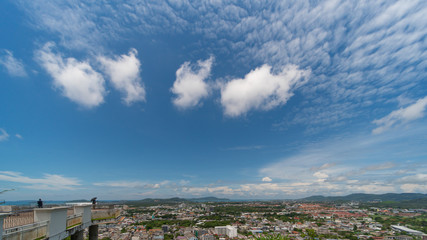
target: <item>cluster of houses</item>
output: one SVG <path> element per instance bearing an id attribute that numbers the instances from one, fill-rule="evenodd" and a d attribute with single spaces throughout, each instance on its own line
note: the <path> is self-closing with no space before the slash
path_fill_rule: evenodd
<path id="1" fill-rule="evenodd" d="M 427 236 L 422 232 L 401 225 L 384 226 L 375 220 L 375 215 L 415 217 L 423 214 L 424 210 L 414 211 L 394 209 L 360 209 L 356 204 L 345 204 L 337 206 L 331 206 L 322 204 L 300 203 L 284 203 L 282 208 L 273 213 L 268 210 L 257 212 L 243 212 L 239 215 L 223 214 L 226 219 L 233 219 L 229 225 L 202 228 L 203 224 L 210 221 L 206 216 L 218 215 L 215 211 L 215 204 L 183 204 L 176 206 L 158 206 L 139 208 L 125 208 L 123 217 L 117 222 L 99 226 L 99 239 L 127 239 L 131 240 L 150 239 L 166 240 L 170 239 L 189 240 L 253 239 L 263 236 L 283 236 L 293 239 L 371 239 L 378 240 L 383 239 L 387 240 L 394 239 L 400 240 L 421 239 L 427 240 Z M 144 223 L 152 221 L 169 220 L 174 220 L 169 224 L 165 224 L 160 227 L 148 229 Z M 241 203 L 242 205 L 259 206 L 263 204 L 268 207 L 269 203 Z M 180 226 L 179 221 L 190 220 L 193 224 L 189 226 Z M 290 221 L 279 220 L 281 216 L 292 216 Z M 132 215 L 127 213 L 132 211 Z"/>

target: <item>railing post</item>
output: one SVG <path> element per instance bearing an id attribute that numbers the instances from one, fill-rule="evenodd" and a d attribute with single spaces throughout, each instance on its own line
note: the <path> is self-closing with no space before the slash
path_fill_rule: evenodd
<path id="1" fill-rule="evenodd" d="M 68 207 L 55 207 L 51 208 L 34 208 L 34 222 L 48 221 L 48 228 L 47 237 L 50 240 L 60 240 L 66 238 L 67 236 L 66 228 L 67 224 L 67 211 Z"/>
<path id="2" fill-rule="evenodd" d="M 3 236 L 4 227 L 3 223 L 4 225 L 4 220 L 9 214 L 0 213 L 0 240 L 1 240 Z"/>
<path id="3" fill-rule="evenodd" d="M 86 204 L 84 204 L 74 205 L 74 213 L 77 214 L 82 214 L 82 228 L 86 228 L 90 226 L 92 224 L 91 221 L 92 215 L 91 208 L 92 204 L 90 203 Z"/>
<path id="4" fill-rule="evenodd" d="M 71 236 L 71 240 L 84 240 L 83 233 L 85 231 L 81 230 L 78 230 L 80 231 L 77 231 L 73 234 Z"/>
<path id="5" fill-rule="evenodd" d="M 98 240 L 98 225 L 91 225 L 89 228 L 89 240 Z"/>

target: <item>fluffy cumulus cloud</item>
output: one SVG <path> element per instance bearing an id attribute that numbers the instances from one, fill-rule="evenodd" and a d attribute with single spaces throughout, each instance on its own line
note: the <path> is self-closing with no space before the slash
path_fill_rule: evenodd
<path id="1" fill-rule="evenodd" d="M 268 65 L 264 65 L 253 70 L 242 79 L 234 79 L 224 84 L 221 90 L 221 103 L 224 108 L 225 115 L 235 117 L 246 114 L 249 110 L 269 110 L 275 107 L 285 104 L 292 95 L 294 90 L 303 84 L 311 72 L 308 70 L 300 70 L 296 65 L 288 65 L 282 68 L 280 72 L 276 74 L 272 73 L 272 67 Z"/>
<path id="2" fill-rule="evenodd" d="M 94 70 L 88 62 L 83 61 L 79 61 L 74 58 L 68 58 L 64 59 L 60 54 L 56 54 L 52 50 L 54 43 L 47 43 L 40 50 L 36 51 L 36 58 L 46 71 L 50 74 L 54 81 L 55 88 L 59 89 L 63 95 L 72 101 L 86 108 L 92 108 L 97 106 L 104 102 L 104 97 L 106 93 L 104 85 L 104 79 L 101 74 Z"/>
<path id="3" fill-rule="evenodd" d="M 398 96 L 423 82 L 427 75 L 425 70 L 427 65 L 426 40 L 427 2 L 422 0 L 374 1 L 311 1 L 307 0 L 295 1 L 135 1 L 123 3 L 116 1 L 106 2 L 101 10 L 96 2 L 77 3 L 71 2 L 46 1 L 42 6 L 36 2 L 28 0 L 18 0 L 17 5 L 25 11 L 36 29 L 42 29 L 59 37 L 61 45 L 71 49 L 92 51 L 130 36 L 152 36 L 157 33 L 178 34 L 186 33 L 197 34 L 201 39 L 187 44 L 200 49 L 209 49 L 216 52 L 221 52 L 237 69 L 241 66 L 255 66 L 266 63 L 276 68 L 290 64 L 296 64 L 302 69 L 311 69 L 313 78 L 300 90 L 306 101 L 289 113 L 289 118 L 283 121 L 287 124 L 301 124 L 335 127 L 358 116 L 371 115 L 372 111 L 369 106 L 385 107 L 390 96 Z M 232 103 L 226 108 L 228 116 L 244 114 L 244 109 L 265 109 L 276 103 L 259 104 L 253 103 L 237 107 L 238 103 Z M 198 103 L 189 100 L 185 106 Z"/>
<path id="4" fill-rule="evenodd" d="M 176 72 L 176 79 L 170 91 L 176 95 L 172 101 L 175 106 L 183 109 L 192 108 L 197 106 L 201 104 L 201 100 L 209 95 L 210 90 L 210 86 L 206 81 L 210 74 L 213 61 L 213 56 L 208 59 L 203 61 L 199 60 L 196 65 L 197 66 L 192 66 L 190 62 L 186 62 L 180 66 L 180 67 Z"/>
<path id="5" fill-rule="evenodd" d="M 10 182 L 19 184 L 23 184 L 23 187 L 27 188 L 45 190 L 72 190 L 77 188 L 81 185 L 79 180 L 75 178 L 70 178 L 55 174 L 46 174 L 41 178 L 32 178 L 24 176 L 18 172 L 4 171 L 0 171 L 0 181 Z"/>
<path id="6" fill-rule="evenodd" d="M 402 123 L 406 123 L 424 117 L 427 106 L 427 96 L 418 100 L 414 103 L 406 107 L 393 111 L 386 116 L 380 119 L 374 120 L 374 123 L 379 126 L 373 130 L 373 133 L 378 134 L 383 132 L 398 124 Z"/>
<path id="7" fill-rule="evenodd" d="M 273 180 L 269 177 L 265 177 L 261 179 L 263 180 L 261 181 L 266 182 L 270 182 Z"/>
<path id="8" fill-rule="evenodd" d="M 5 141 L 9 139 L 9 134 L 4 129 L 0 128 L 0 142 L 3 141 Z"/>
<path id="9" fill-rule="evenodd" d="M 0 65 L 3 65 L 7 71 L 9 75 L 14 76 L 20 77 L 24 77 L 28 75 L 27 74 L 23 64 L 20 60 L 14 57 L 12 52 L 8 50 L 4 50 L 4 54 L 0 55 Z"/>
<path id="10" fill-rule="evenodd" d="M 113 84 L 114 87 L 124 95 L 123 100 L 127 105 L 140 101 L 145 101 L 145 95 L 146 93 L 140 77 L 140 62 L 137 56 L 137 49 L 131 49 L 128 55 L 123 55 L 116 57 L 112 59 L 104 57 L 99 57 L 99 60 L 103 66 L 104 70 Z"/>

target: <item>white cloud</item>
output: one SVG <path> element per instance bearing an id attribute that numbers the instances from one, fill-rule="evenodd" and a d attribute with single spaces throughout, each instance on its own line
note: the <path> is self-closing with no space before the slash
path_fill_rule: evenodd
<path id="1" fill-rule="evenodd" d="M 361 170 L 362 172 L 371 171 L 383 170 L 390 169 L 396 166 L 394 163 L 390 162 L 386 162 L 384 163 L 371 165 L 363 168 Z"/>
<path id="2" fill-rule="evenodd" d="M 190 182 L 191 181 L 185 180 L 180 180 L 179 183 L 181 185 L 188 185 Z"/>
<path id="3" fill-rule="evenodd" d="M 26 12 L 35 29 L 43 29 L 57 37 L 62 45 L 72 49 L 93 51 L 132 37 L 146 37 L 161 33 L 176 34 L 194 34 L 201 37 L 193 41 L 185 42 L 190 55 L 202 49 L 207 49 L 220 52 L 225 62 L 238 68 L 252 64 L 267 63 L 275 68 L 289 64 L 295 64 L 304 69 L 312 69 L 314 78 L 301 89 L 301 93 L 306 101 L 298 104 L 283 122 L 293 124 L 303 123 L 314 129 L 325 128 L 333 128 L 346 123 L 359 116 L 368 116 L 372 114 L 372 108 L 365 107 L 374 104 L 379 108 L 386 107 L 385 104 L 392 95 L 396 97 L 406 92 L 410 94 L 426 77 L 427 55 L 425 38 L 427 31 L 423 23 L 427 22 L 427 3 L 421 0 L 373 1 L 298 1 L 291 4 L 287 1 L 265 1 L 261 2 L 245 1 L 234 2 L 209 1 L 189 2 L 153 1 L 111 2 L 105 3 L 101 9 L 96 2 L 75 2 L 47 1 L 41 6 L 37 2 L 29 0 L 16 0 L 18 6 Z M 258 9 L 265 9 L 264 14 L 259 14 Z"/>
<path id="4" fill-rule="evenodd" d="M 217 186 L 215 187 L 184 187 L 182 188 L 182 192 L 194 195 L 199 195 L 197 196 L 204 195 L 209 194 L 209 195 L 213 194 L 218 195 L 235 195 L 240 193 L 242 191 L 239 189 L 233 189 L 232 187 L 228 186 Z"/>
<path id="5" fill-rule="evenodd" d="M 274 161 L 261 168 L 258 172 L 259 176 L 268 176 L 274 179 L 277 184 L 268 187 L 276 187 L 281 190 L 271 191 L 271 193 L 285 192 L 290 195 L 319 194 L 326 195 L 347 194 L 357 192 L 376 193 L 401 192 L 403 184 L 424 184 L 427 180 L 425 165 L 422 157 L 427 153 L 427 149 L 418 149 L 426 142 L 424 138 L 426 127 L 420 127 L 408 128 L 407 131 L 392 132 L 379 135 L 373 135 L 368 132 L 359 135 L 326 140 L 316 141 L 304 144 L 299 153 L 288 156 L 278 161 Z M 286 184 L 302 183 L 307 185 L 301 188 L 307 193 L 303 193 L 301 189 L 289 188 L 282 188 L 281 183 Z M 413 160 L 415 165 L 411 166 Z M 399 176 L 396 172 L 401 172 Z M 295 189 L 295 194 L 291 193 Z"/>
<path id="6" fill-rule="evenodd" d="M 15 134 L 15 137 L 19 139 L 23 139 L 22 135 L 18 134 Z"/>
<path id="7" fill-rule="evenodd" d="M 317 171 L 327 169 L 335 166 L 337 164 L 335 163 L 325 163 L 323 164 L 319 167 L 314 166 L 313 168 L 312 166 L 310 170 L 314 172 Z"/>
<path id="8" fill-rule="evenodd" d="M 0 142 L 3 141 L 5 141 L 9 139 L 9 135 L 4 129 L 0 128 Z"/>
<path id="9" fill-rule="evenodd" d="M 131 49 L 127 55 L 124 54 L 114 58 L 116 59 L 111 59 L 104 57 L 99 57 L 99 60 L 103 66 L 104 70 L 108 75 L 115 88 L 125 95 L 123 101 L 128 105 L 140 101 L 145 101 L 145 97 L 146 93 L 140 77 L 140 62 L 137 56 L 137 49 Z"/>
<path id="10" fill-rule="evenodd" d="M 383 132 L 400 123 L 406 123 L 424 117 L 427 104 L 427 96 L 420 99 L 411 105 L 391 112 L 391 113 L 384 117 L 373 121 L 373 123 L 379 126 L 372 131 L 375 135 Z"/>
<path id="11" fill-rule="evenodd" d="M 427 183 L 427 174 L 421 173 L 418 174 L 405 176 L 401 178 L 396 181 L 397 183 L 412 184 L 423 184 Z"/>
<path id="12" fill-rule="evenodd" d="M 300 70 L 296 65 L 287 65 L 280 70 L 282 71 L 275 75 L 271 71 L 272 67 L 268 65 L 264 65 L 253 70 L 242 79 L 234 79 L 226 83 L 221 90 L 221 103 L 224 108 L 225 115 L 235 117 L 246 114 L 249 110 L 269 110 L 278 106 L 286 104 L 289 98 L 293 96 L 293 91 L 304 83 L 304 81 L 310 74 L 310 70 Z"/>
<path id="13" fill-rule="evenodd" d="M 427 186 L 424 181 L 424 183 L 420 184 L 404 184 L 400 187 L 404 192 L 417 193 L 423 192 L 427 192 Z"/>
<path id="14" fill-rule="evenodd" d="M 28 23 L 38 30 L 41 29 L 54 34 L 58 37 L 62 46 L 71 49 L 76 49 L 86 51 L 95 51 L 102 48 L 101 42 L 117 37 L 116 34 L 120 30 L 116 22 L 112 21 L 107 17 L 100 18 L 96 16 L 107 11 L 107 6 L 102 10 L 97 4 L 70 2 L 59 2 L 50 0 L 44 1 L 42 5 L 38 4 L 33 1 L 21 1 L 19 0 L 15 3 L 28 14 L 30 20 Z M 95 21 L 94 17 L 102 21 L 102 23 Z"/>
<path id="15" fill-rule="evenodd" d="M 265 177 L 261 179 L 263 180 L 261 181 L 266 182 L 270 182 L 273 180 L 269 177 Z"/>
<path id="16" fill-rule="evenodd" d="M 197 61 L 197 70 L 195 71 L 193 66 L 191 66 L 190 62 L 186 62 L 180 66 L 180 67 L 176 72 L 176 79 L 171 90 L 176 96 L 172 101 L 175 106 L 183 109 L 192 108 L 201 105 L 201 100 L 209 95 L 209 85 L 206 81 L 210 74 L 213 61 L 213 57 L 211 57 L 204 61 L 201 60 Z"/>
<path id="17" fill-rule="evenodd" d="M 14 76 L 20 77 L 24 77 L 27 76 L 23 63 L 19 60 L 14 57 L 12 52 L 7 50 L 5 50 L 5 55 L 4 53 L 1 57 L 0 55 L 0 65 L 3 65 L 6 69 L 9 75 Z"/>
<path id="18" fill-rule="evenodd" d="M 227 150 L 233 151 L 236 150 L 238 151 L 243 150 L 257 150 L 262 149 L 266 146 L 260 145 L 252 145 L 248 146 L 238 146 L 224 149 Z"/>
<path id="19" fill-rule="evenodd" d="M 46 43 L 44 47 L 36 52 L 36 58 L 45 69 L 53 78 L 55 88 L 59 89 L 64 96 L 84 107 L 88 108 L 92 108 L 97 106 L 104 102 L 104 96 L 106 93 L 104 86 L 104 80 L 101 74 L 95 71 L 88 62 L 80 62 L 73 58 L 63 59 L 61 55 L 53 53 L 52 50 L 54 43 Z"/>
<path id="20" fill-rule="evenodd" d="M 44 174 L 43 178 L 32 178 L 24 176 L 18 172 L 4 171 L 0 171 L 0 181 L 14 182 L 16 183 L 29 184 L 24 186 L 26 188 L 46 190 L 71 190 L 76 189 L 76 187 L 81 185 L 79 180 L 75 178 L 68 178 L 61 175 L 51 174 Z"/>
<path id="21" fill-rule="evenodd" d="M 389 184 L 381 182 L 382 183 L 370 183 L 358 185 L 356 184 L 352 185 L 350 184 L 346 187 L 348 192 L 348 193 L 352 193 L 359 192 L 371 194 L 380 194 L 393 192 L 397 192 L 398 190 L 397 186 L 392 184 Z"/>
<path id="22" fill-rule="evenodd" d="M 170 181 L 163 181 L 159 183 L 150 183 L 139 181 L 109 181 L 107 182 L 101 182 L 95 183 L 92 185 L 99 186 L 108 187 L 127 188 L 132 188 L 151 189 L 157 189 L 170 183 L 168 182 Z"/>
<path id="23" fill-rule="evenodd" d="M 323 172 L 319 171 L 320 172 L 315 172 L 313 175 L 313 176 L 318 178 L 319 179 L 324 180 L 329 177 L 329 175 Z"/>
<path id="24" fill-rule="evenodd" d="M 157 192 L 154 190 L 152 191 L 150 191 L 141 193 L 137 193 L 134 195 L 141 196 L 151 196 L 155 194 Z"/>

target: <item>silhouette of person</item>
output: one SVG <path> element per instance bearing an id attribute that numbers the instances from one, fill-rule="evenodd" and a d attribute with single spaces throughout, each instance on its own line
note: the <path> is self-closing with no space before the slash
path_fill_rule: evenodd
<path id="1" fill-rule="evenodd" d="M 40 198 L 37 202 L 38 208 L 43 208 L 43 202 Z"/>
<path id="2" fill-rule="evenodd" d="M 92 205 L 94 210 L 95 208 L 97 197 L 95 197 L 91 199 Z"/>

